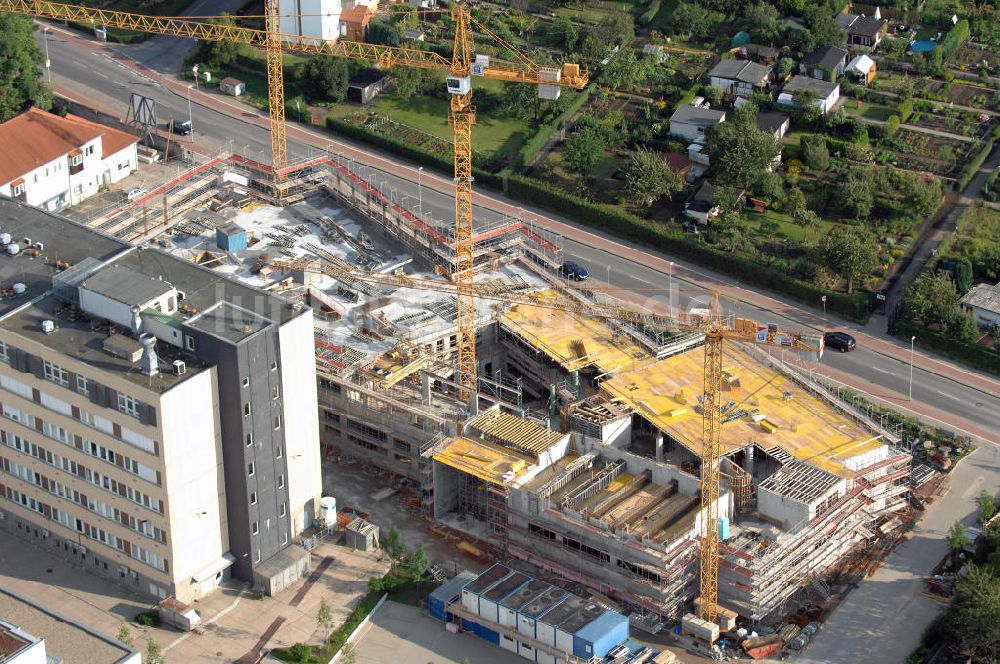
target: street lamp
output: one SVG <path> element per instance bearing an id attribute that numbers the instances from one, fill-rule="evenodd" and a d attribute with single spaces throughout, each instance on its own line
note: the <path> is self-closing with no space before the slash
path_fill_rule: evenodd
<path id="1" fill-rule="evenodd" d="M 50 63 L 48 44 L 47 37 L 50 27 L 45 27 L 43 31 L 44 42 L 45 50 L 45 65 L 47 72 L 47 80 L 51 85 L 51 61 Z"/>
<path id="2" fill-rule="evenodd" d="M 911 349 L 910 356 L 909 377 L 909 381 L 908 400 L 912 401 L 913 368 L 913 361 L 914 349 L 915 335 L 911 337 Z"/>
<path id="3" fill-rule="evenodd" d="M 420 166 L 417 170 L 418 176 L 418 214 L 422 216 L 422 182 L 421 177 L 424 167 Z"/>
<path id="4" fill-rule="evenodd" d="M 188 123 L 193 135 L 193 119 L 192 112 L 191 97 L 190 93 L 193 86 L 189 84 L 187 87 L 187 98 L 189 114 L 189 118 Z"/>
<path id="5" fill-rule="evenodd" d="M 672 316 L 674 308 L 674 301 L 672 285 L 672 269 L 674 265 L 674 261 L 670 261 L 668 264 L 668 289 L 669 311 Z"/>

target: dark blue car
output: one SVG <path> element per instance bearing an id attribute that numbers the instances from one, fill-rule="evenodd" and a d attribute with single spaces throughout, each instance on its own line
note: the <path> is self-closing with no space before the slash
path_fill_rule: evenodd
<path id="1" fill-rule="evenodd" d="M 587 268 L 573 261 L 565 261 L 560 268 L 560 274 L 565 278 L 577 281 L 586 281 L 589 277 L 589 272 Z"/>

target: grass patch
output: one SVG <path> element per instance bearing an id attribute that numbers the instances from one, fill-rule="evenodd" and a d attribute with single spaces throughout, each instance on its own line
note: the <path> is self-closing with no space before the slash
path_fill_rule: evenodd
<path id="1" fill-rule="evenodd" d="M 281 661 L 299 664 L 326 664 L 343 646 L 351 634 L 371 612 L 384 594 L 380 592 L 370 592 L 356 605 L 343 624 L 333 632 L 326 643 L 322 645 L 297 644 L 288 648 L 275 648 L 270 654 Z"/>
<path id="2" fill-rule="evenodd" d="M 807 229 L 794 223 L 790 215 L 770 209 L 762 213 L 746 212 L 745 217 L 750 227 L 754 229 L 755 233 L 777 238 L 785 238 L 794 242 L 809 246 L 817 244 L 819 240 L 829 233 L 836 223 L 823 219 L 815 226 Z"/>
<path id="3" fill-rule="evenodd" d="M 888 120 L 888 118 L 894 114 L 894 110 L 881 105 L 864 102 L 859 106 L 848 102 L 843 105 L 845 112 L 849 115 L 884 122 Z"/>

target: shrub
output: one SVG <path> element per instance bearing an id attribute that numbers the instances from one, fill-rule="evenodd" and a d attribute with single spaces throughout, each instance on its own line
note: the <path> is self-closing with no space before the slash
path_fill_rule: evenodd
<path id="1" fill-rule="evenodd" d="M 157 613 L 153 611 L 145 611 L 136 615 L 135 622 L 140 625 L 148 627 L 154 626 L 159 623 L 159 617 Z"/>

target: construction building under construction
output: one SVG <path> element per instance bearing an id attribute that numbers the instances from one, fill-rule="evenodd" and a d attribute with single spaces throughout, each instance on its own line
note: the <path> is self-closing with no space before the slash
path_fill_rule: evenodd
<path id="1" fill-rule="evenodd" d="M 638 317 L 626 323 L 561 310 L 562 301 L 584 308 L 598 295 L 567 288 L 554 269 L 560 259 L 557 244 L 520 220 L 490 218 L 477 238 L 476 299 L 478 380 L 475 398 L 464 395 L 455 371 L 456 333 L 454 290 L 448 282 L 454 243 L 442 224 L 411 212 L 408 202 L 378 188 L 333 158 L 315 162 L 300 203 L 279 209 L 255 200 L 245 160 L 219 164 L 218 188 L 154 241 L 170 245 L 174 252 L 312 306 L 314 312 L 321 439 L 327 456 L 363 460 L 395 475 L 415 510 L 480 540 L 488 551 L 508 563 L 518 560 L 589 589 L 593 595 L 656 620 L 677 618 L 696 596 L 698 581 L 699 484 L 704 370 L 701 334 L 683 334 Z M 725 342 L 722 393 L 719 602 L 756 622 L 789 605 L 800 588 L 822 588 L 823 573 L 855 548 L 876 538 L 880 525 L 906 504 L 911 463 L 893 436 L 837 400 L 783 362 L 754 347 Z M 347 269 L 368 271 L 373 278 L 347 277 Z M 420 277 L 412 285 L 389 277 L 402 274 Z"/>

